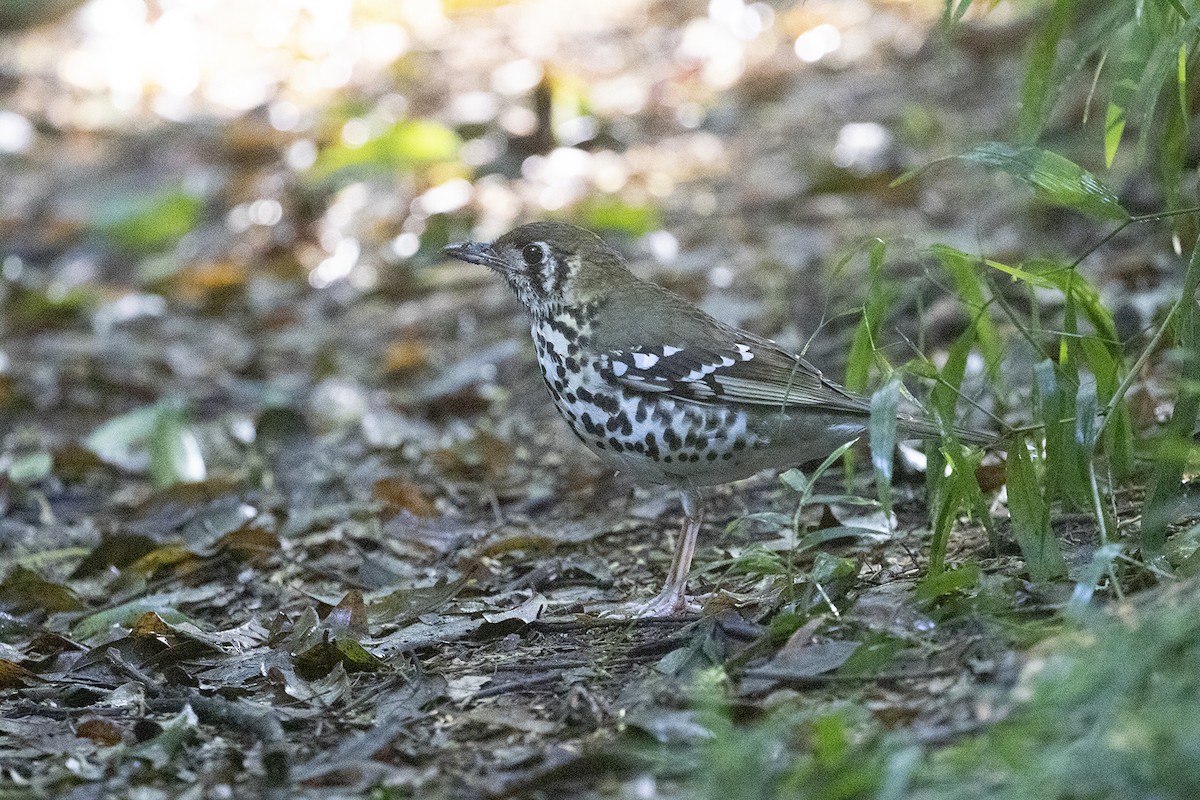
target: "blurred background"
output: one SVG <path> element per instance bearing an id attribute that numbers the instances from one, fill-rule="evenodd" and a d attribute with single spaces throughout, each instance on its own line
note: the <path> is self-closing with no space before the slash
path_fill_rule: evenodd
<path id="1" fill-rule="evenodd" d="M 1022 40 L 1034 24 L 1020 4 L 1000 3 L 976 24 L 974 9 L 950 41 L 938 26 L 944 4 L 929 2 L 471 2 L 194 2 L 5 0 L 0 13 L 0 247 L 6 332 L 0 376 L 22 364 L 22 401 L 42 409 L 75 402 L 88 423 L 125 405 L 118 397 L 81 397 L 82 387 L 60 385 L 61 358 L 93 356 L 104 382 L 136 382 L 153 395 L 165 385 L 190 396 L 257 377 L 286 395 L 320 383 L 323 369 L 347 379 L 332 395 L 358 408 L 369 400 L 360 383 L 423 392 L 444 367 L 487 348 L 475 315 L 513 307 L 478 269 L 443 263 L 439 251 L 450 240 L 494 237 L 521 221 L 558 216 L 599 231 L 630 253 L 637 268 L 733 321 L 802 349 L 823 320 L 832 332 L 852 326 L 863 293 L 837 276 L 837 262 L 873 235 L 891 238 L 901 274 L 923 269 L 903 248 L 907 236 L 996 253 L 1036 246 L 1042 233 L 1068 251 L 1085 232 L 1011 219 L 1011 203 L 991 177 L 947 170 L 935 180 L 888 186 L 902 171 L 963 149 L 1011 126 Z M 812 340 L 812 355 L 838 373 L 846 341 L 827 335 Z M 932 335 L 945 340 L 963 321 L 929 295 Z M 155 349 L 154 365 L 117 343 L 123 335 Z M 49 328 L 60 337 L 11 342 L 30 328 Z M 916 312 L 919 281 L 896 300 Z M 483 305 L 463 293 L 483 286 Z M 28 384 L 34 361 L 43 377 Z"/>

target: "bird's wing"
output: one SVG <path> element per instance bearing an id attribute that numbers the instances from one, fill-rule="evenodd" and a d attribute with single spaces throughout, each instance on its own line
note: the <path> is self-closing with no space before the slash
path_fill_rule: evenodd
<path id="1" fill-rule="evenodd" d="M 866 400 L 825 379 L 820 371 L 803 359 L 789 353 L 768 340 L 737 331 L 724 342 L 708 342 L 703 345 L 674 345 L 642 346 L 608 351 L 601 356 L 599 367 L 629 389 L 641 392 L 669 395 L 694 402 L 725 402 L 786 408 L 803 407 L 867 414 L 870 408 Z"/>

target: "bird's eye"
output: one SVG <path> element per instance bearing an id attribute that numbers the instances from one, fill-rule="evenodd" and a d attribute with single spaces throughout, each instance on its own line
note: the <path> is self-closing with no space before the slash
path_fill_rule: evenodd
<path id="1" fill-rule="evenodd" d="M 529 267 L 537 267 L 542 263 L 545 257 L 545 252 L 541 246 L 537 244 L 527 244 L 522 251 L 522 258 L 525 264 Z"/>

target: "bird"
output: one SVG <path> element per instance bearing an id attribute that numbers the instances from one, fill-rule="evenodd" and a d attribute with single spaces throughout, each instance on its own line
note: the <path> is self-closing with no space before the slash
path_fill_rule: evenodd
<path id="1" fill-rule="evenodd" d="M 638 482 L 671 486 L 680 493 L 684 521 L 665 583 L 657 597 L 613 611 L 611 616 L 656 617 L 693 613 L 701 609 L 685 588 L 703 518 L 702 489 L 750 476 L 764 469 L 798 465 L 822 458 L 868 431 L 870 401 L 828 379 L 814 365 L 771 340 L 721 322 L 678 295 L 634 275 L 621 254 L 590 231 L 559 220 L 522 224 L 492 242 L 469 241 L 446 246 L 445 255 L 488 268 L 503 277 L 528 315 L 538 365 L 552 401 L 577 438 L 601 460 Z M 945 428 L 926 414 L 898 416 L 898 429 L 908 438 L 941 438 Z M 987 434 L 954 428 L 961 440 L 982 446 L 993 438 Z"/>

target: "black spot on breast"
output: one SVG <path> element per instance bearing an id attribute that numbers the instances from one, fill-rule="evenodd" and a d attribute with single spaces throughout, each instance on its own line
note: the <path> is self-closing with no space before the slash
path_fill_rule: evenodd
<path id="1" fill-rule="evenodd" d="M 647 415 L 647 407 L 645 401 L 639 399 L 636 411 L 635 418 L 638 423 L 642 423 L 646 421 Z"/>
<path id="2" fill-rule="evenodd" d="M 624 448 L 621 442 L 615 436 L 609 438 L 608 441 L 609 445 L 617 452 L 622 452 Z"/>
<path id="3" fill-rule="evenodd" d="M 607 394 L 595 394 L 592 401 L 601 409 L 610 413 L 615 413 L 620 408 L 619 403 L 615 396 Z"/>
<path id="4" fill-rule="evenodd" d="M 713 451 L 708 451 L 706 454 L 706 460 L 711 461 L 715 461 L 717 458 L 717 453 Z"/>
<path id="5" fill-rule="evenodd" d="M 588 389 L 580 387 L 577 391 L 579 401 L 589 403 L 594 403 L 593 395 Z"/>
<path id="6" fill-rule="evenodd" d="M 595 440 L 596 447 L 602 450 L 606 447 L 604 440 L 600 439 Z"/>
<path id="7" fill-rule="evenodd" d="M 730 452 L 726 452 L 722 454 L 722 459 L 725 460 L 731 460 L 733 456 L 734 455 Z"/>
<path id="8" fill-rule="evenodd" d="M 671 463 L 673 459 L 671 455 L 667 455 L 663 457 L 662 461 L 666 463 Z"/>

